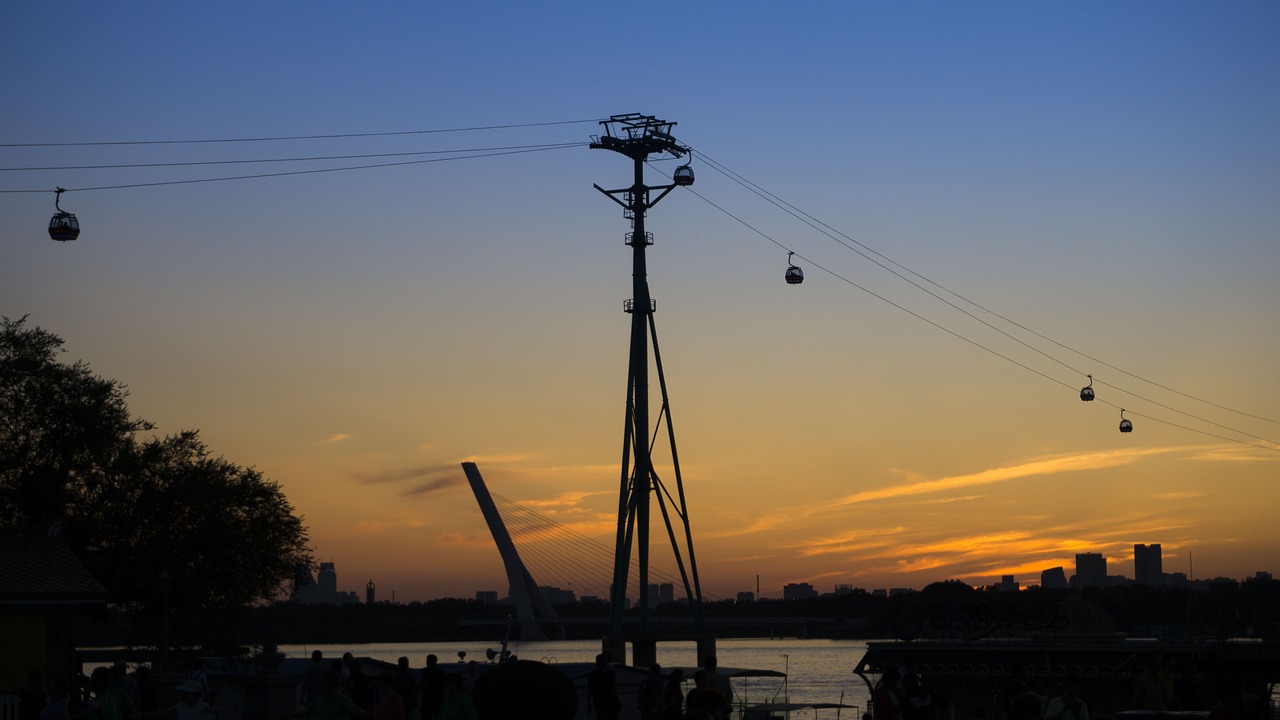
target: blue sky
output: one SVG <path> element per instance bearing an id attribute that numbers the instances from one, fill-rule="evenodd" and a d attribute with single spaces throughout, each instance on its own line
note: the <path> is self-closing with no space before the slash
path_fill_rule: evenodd
<path id="1" fill-rule="evenodd" d="M 1193 547 L 1206 572 L 1245 576 L 1280 555 L 1274 515 L 1280 381 L 1276 377 L 1280 207 L 1280 5 L 1260 2 L 837 3 L 614 6 L 579 3 L 10 3 L 0 10 L 0 137 L 6 143 L 203 139 L 408 131 L 593 119 L 635 111 L 677 121 L 676 136 L 695 148 L 696 191 L 673 193 L 651 212 L 650 277 L 697 532 L 708 539 L 699 554 L 718 594 L 797 581 L 901 587 L 950 576 L 979 582 L 1011 571 L 1027 582 L 1080 549 L 1102 549 L 1123 564 L 1126 543 L 1163 542 L 1171 565 Z M 76 188 L 257 173 L 262 166 L 0 172 L 0 190 L 50 190 L 0 194 L 0 311 L 63 335 L 70 355 L 131 387 L 131 407 L 169 433 L 195 426 L 216 451 L 278 480 L 311 525 L 318 556 L 408 598 L 468 594 L 501 582 L 496 556 L 456 464 L 473 457 L 504 496 L 533 501 L 584 532 L 608 538 L 620 443 L 630 264 L 620 210 L 590 187 L 625 185 L 630 167 L 620 155 L 580 149 L 315 175 L 96 191 Z M 2 168 L 358 154 L 586 141 L 599 127 L 584 123 L 466 133 L 239 144 L 0 148 Z M 709 163 L 717 162 L 899 263 L 1068 347 L 1028 338 L 1061 365 L 959 314 L 746 191 Z M 85 228 L 80 240 L 61 246 L 44 237 L 56 185 Z M 405 568 L 387 560 L 403 547 L 446 548 L 457 562 Z M 1134 380 L 1071 350 L 1253 417 L 1228 412 Z M 908 552 L 833 542 L 853 528 Z M 975 552 L 994 525 L 1027 541 Z M 781 282 L 790 249 L 809 276 L 801 288 Z M 1105 403 L 1081 404 L 1073 395 L 1093 372 Z M 1117 434 L 1118 406 L 1128 408 L 1138 431 Z M 654 163 L 651 183 L 674 164 Z M 757 548 L 735 534 L 752 527 Z"/>

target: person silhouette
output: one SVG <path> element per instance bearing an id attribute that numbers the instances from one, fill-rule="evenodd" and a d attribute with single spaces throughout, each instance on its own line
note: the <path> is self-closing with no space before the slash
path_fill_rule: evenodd
<path id="1" fill-rule="evenodd" d="M 594 713 L 599 720 L 617 720 L 622 705 L 618 695 L 617 677 L 615 672 L 608 662 L 608 655 L 601 653 L 596 656 L 596 665 L 588 676 L 587 714 Z"/>
<path id="2" fill-rule="evenodd" d="M 438 665 L 438 657 L 434 654 L 427 654 L 426 659 L 426 664 L 421 677 L 421 720 L 433 720 L 444 698 L 445 686 L 445 673 Z"/>

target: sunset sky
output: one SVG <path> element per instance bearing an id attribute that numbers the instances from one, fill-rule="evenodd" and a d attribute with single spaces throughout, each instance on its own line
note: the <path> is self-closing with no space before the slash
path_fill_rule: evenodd
<path id="1" fill-rule="evenodd" d="M 0 3 L 0 313 L 61 335 L 72 359 L 128 386 L 130 408 L 166 434 L 195 427 L 214 452 L 278 481 L 309 527 L 317 559 L 336 563 L 343 591 L 376 581 L 380 596 L 412 601 L 506 589 L 500 559 L 458 463 L 475 460 L 492 489 L 605 544 L 612 543 L 622 451 L 631 265 L 622 210 L 592 188 L 629 185 L 629 160 L 585 145 L 608 115 L 639 112 L 678 122 L 673 134 L 692 148 L 697 185 L 671 193 L 650 214 L 649 278 L 703 584 L 716 597 L 756 588 L 775 598 L 787 582 L 909 588 L 948 578 L 988 584 L 1009 573 L 1025 584 L 1087 550 L 1107 555 L 1110 572 L 1132 576 L 1132 544 L 1162 543 L 1166 571 L 1242 578 L 1280 565 L 1280 4 L 1250 1 L 777 3 L 47 2 Z M 84 229 L 75 243 L 54 243 L 46 234 L 56 186 Z M 489 157 L 402 154 L 547 145 L 577 145 Z M 426 160 L 446 161 L 209 182 L 182 181 Z M 803 286 L 782 281 L 789 251 L 807 275 Z M 72 143 L 246 139 L 254 142 L 76 145 Z M 662 184 L 677 163 L 653 162 L 647 180 Z M 386 155 L 382 157 L 232 164 L 228 161 Z M 215 162 L 226 164 L 92 169 L 83 166 Z M 1091 372 L 1098 401 L 1078 400 Z M 1121 407 L 1135 431 L 1119 433 Z"/>

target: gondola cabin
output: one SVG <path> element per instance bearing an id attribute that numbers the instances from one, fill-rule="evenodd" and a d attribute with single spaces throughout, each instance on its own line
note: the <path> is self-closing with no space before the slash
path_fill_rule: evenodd
<path id="1" fill-rule="evenodd" d="M 694 184 L 694 172 L 691 166 L 687 164 L 677 167 L 673 174 L 673 181 L 676 186 L 690 186 Z"/>
<path id="2" fill-rule="evenodd" d="M 802 269 L 797 266 L 792 265 L 787 268 L 785 275 L 785 279 L 788 284 L 799 284 L 803 282 L 804 276 Z"/>
<path id="3" fill-rule="evenodd" d="M 1095 393 L 1092 387 L 1083 387 L 1080 392 L 1080 399 L 1087 402 L 1095 400 Z"/>
<path id="4" fill-rule="evenodd" d="M 63 242 L 76 240 L 80 233 L 78 221 L 74 214 L 59 210 L 51 219 L 48 230 L 50 237 L 56 241 Z"/>
<path id="5" fill-rule="evenodd" d="M 1133 428 L 1132 422 L 1129 420 L 1124 418 L 1124 409 L 1121 409 L 1121 420 L 1119 427 L 1120 432 L 1124 433 L 1128 433 L 1132 432 Z"/>

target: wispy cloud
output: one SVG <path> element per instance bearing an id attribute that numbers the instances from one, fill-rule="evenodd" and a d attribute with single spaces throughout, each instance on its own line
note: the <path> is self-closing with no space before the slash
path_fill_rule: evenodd
<path id="1" fill-rule="evenodd" d="M 931 480 L 920 480 L 901 485 L 856 493 L 840 499 L 835 504 L 841 506 L 909 496 L 914 496 L 987 485 L 1036 476 L 1045 476 L 1063 473 L 1102 469 L 1126 465 L 1147 457 L 1175 452 L 1177 448 L 1159 448 L 1127 449 L 1091 452 L 1042 458 L 1004 467 L 994 468 L 973 473 Z"/>
<path id="2" fill-rule="evenodd" d="M 449 463 L 417 466 L 372 472 L 353 472 L 354 481 L 364 485 L 410 484 L 400 491 L 402 496 L 417 496 L 426 495 L 464 485 L 466 480 L 459 465 Z"/>
<path id="3" fill-rule="evenodd" d="M 470 462 L 480 465 L 488 465 L 509 464 L 528 461 L 533 459 L 537 456 L 527 453 L 512 453 L 514 454 L 494 455 L 476 455 L 468 456 L 459 460 L 454 465 L 456 468 L 462 462 Z"/>
<path id="4" fill-rule="evenodd" d="M 890 472 L 904 479 L 901 484 L 859 492 L 832 501 L 776 508 L 767 514 L 742 518 L 740 523 L 704 535 L 708 537 L 725 538 L 751 535 L 781 528 L 804 528 L 817 515 L 845 512 L 851 506 L 877 501 L 911 497 L 917 505 L 941 505 L 989 500 L 988 494 L 969 494 L 957 497 L 924 498 L 923 496 L 955 490 L 989 485 L 1031 477 L 1110 468 L 1134 463 L 1145 458 L 1177 452 L 1183 448 L 1168 447 L 1088 452 L 1039 458 L 1007 466 L 933 480 L 910 470 L 896 469 Z"/>
<path id="5" fill-rule="evenodd" d="M 438 535 L 436 539 L 436 547 L 489 548 L 493 546 L 493 539 L 488 533 L 478 534 L 464 534 L 453 532 L 445 532 Z"/>
<path id="6" fill-rule="evenodd" d="M 1019 528 L 935 538 L 919 538 L 912 535 L 911 528 L 864 529 L 834 536 L 812 539 L 794 546 L 802 557 L 822 556 L 824 565 L 847 561 L 852 576 L 884 575 L 906 575 L 923 571 L 976 581 L 984 578 L 993 579 L 1006 574 L 1026 576 L 1054 566 L 1071 567 L 1075 554 L 1087 551 L 1100 553 L 1112 559 L 1127 562 L 1133 543 L 1160 537 L 1167 548 L 1174 549 L 1193 527 L 1187 523 L 1168 519 L 1155 509 L 1147 511 L 1134 511 L 1120 515 L 1052 523 L 1048 517 L 1005 518 L 1007 523 L 1016 523 Z"/>
<path id="7" fill-rule="evenodd" d="M 462 474 L 461 468 L 455 464 L 434 464 L 362 473 L 358 472 L 354 474 L 355 479 L 362 484 L 371 485 L 405 482 L 425 478 L 433 478 L 446 474 L 453 474 L 461 478 Z"/>
<path id="8" fill-rule="evenodd" d="M 416 495 L 423 495 L 445 490 L 462 485 L 465 481 L 463 477 L 459 476 L 448 477 L 440 478 L 416 485 L 413 487 L 405 490 L 403 494 L 411 496 Z"/>
<path id="9" fill-rule="evenodd" d="M 935 498 L 921 501 L 922 504 L 950 504 L 962 502 L 970 502 L 984 499 L 989 496 L 985 494 L 979 495 L 971 495 L 959 497 L 939 498 Z"/>
<path id="10" fill-rule="evenodd" d="M 1272 450 L 1236 445 L 1237 446 L 1216 446 L 1203 448 L 1188 457 L 1191 460 L 1207 462 L 1251 463 L 1280 460 L 1280 454 Z"/>
<path id="11" fill-rule="evenodd" d="M 698 535 L 708 538 L 729 538 L 753 535 L 776 529 L 795 522 L 798 513 L 805 512 L 801 510 L 789 510 L 753 517 L 739 517 L 739 522 L 728 527 L 717 530 L 702 531 Z"/>
<path id="12" fill-rule="evenodd" d="M 490 465 L 514 463 L 530 459 L 530 455 L 512 455 L 497 456 L 473 456 L 459 460 L 374 471 L 357 472 L 353 473 L 354 479 L 361 484 L 372 485 L 399 483 L 429 479 L 427 483 L 420 485 L 409 491 L 410 495 L 460 484 L 465 478 L 461 465 L 463 461 Z M 349 436 L 333 436 L 345 438 Z"/>
<path id="13" fill-rule="evenodd" d="M 900 545 L 898 538 L 906 532 L 905 527 L 885 528 L 868 528 L 844 532 L 828 537 L 810 538 L 803 542 L 780 546 L 785 548 L 799 550 L 802 555 L 809 556 L 854 553 L 862 553 L 879 550 L 888 547 L 896 547 Z"/>
<path id="14" fill-rule="evenodd" d="M 603 495 L 616 496 L 616 490 L 603 490 L 589 491 L 573 490 L 561 493 L 551 498 L 524 500 L 519 504 L 529 507 L 543 509 L 573 509 L 582 505 L 583 501 L 589 498 Z"/>
<path id="15" fill-rule="evenodd" d="M 351 527 L 355 534 L 360 535 L 376 534 L 391 529 L 403 528 L 416 529 L 426 527 L 427 523 L 419 518 L 410 519 L 393 517 L 386 518 L 367 519 L 354 523 Z"/>
<path id="16" fill-rule="evenodd" d="M 1180 500 L 1193 499 L 1208 496 L 1210 493 L 1206 491 L 1177 491 L 1172 492 L 1156 494 L 1151 497 L 1155 500 Z"/>
<path id="17" fill-rule="evenodd" d="M 349 439 L 353 436 L 346 433 L 338 433 L 330 436 L 323 441 L 322 442 L 327 445 L 340 443 Z"/>
<path id="18" fill-rule="evenodd" d="M 756 562 L 774 559 L 781 555 L 778 553 L 767 553 L 761 554 L 734 556 L 723 558 L 727 562 Z"/>

